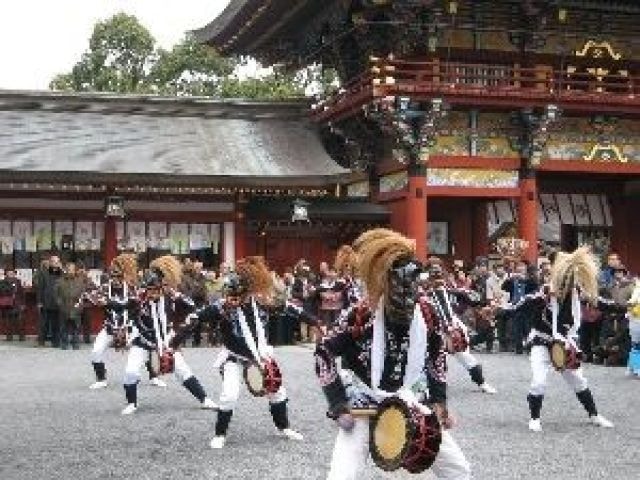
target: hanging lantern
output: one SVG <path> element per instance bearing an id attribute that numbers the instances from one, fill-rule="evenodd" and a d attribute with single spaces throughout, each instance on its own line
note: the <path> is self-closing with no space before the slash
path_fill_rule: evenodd
<path id="1" fill-rule="evenodd" d="M 110 196 L 105 199 L 105 217 L 112 217 L 125 218 L 124 197 L 114 196 Z"/>
<path id="2" fill-rule="evenodd" d="M 308 215 L 308 209 L 309 203 L 300 199 L 295 199 L 292 206 L 292 222 L 310 222 Z"/>

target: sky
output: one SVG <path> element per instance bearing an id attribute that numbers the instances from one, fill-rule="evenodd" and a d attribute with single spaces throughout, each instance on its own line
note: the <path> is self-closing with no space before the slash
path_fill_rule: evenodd
<path id="1" fill-rule="evenodd" d="M 204 26 L 223 10 L 230 0 L 0 0 L 0 89 L 37 90 L 47 89 L 50 81 L 56 74 L 68 72 L 88 46 L 88 41 L 95 23 L 122 11 L 135 15 L 156 39 L 160 47 L 169 48 L 183 37 L 186 31 Z"/>

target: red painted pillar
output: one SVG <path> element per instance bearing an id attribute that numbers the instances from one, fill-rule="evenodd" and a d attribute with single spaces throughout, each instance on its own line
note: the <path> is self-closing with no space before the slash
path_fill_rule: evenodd
<path id="1" fill-rule="evenodd" d="M 116 217 L 107 217 L 105 221 L 104 228 L 104 255 L 103 259 L 104 261 L 105 269 L 108 268 L 112 261 L 117 255 L 117 240 Z"/>
<path id="2" fill-rule="evenodd" d="M 538 216 L 537 183 L 534 172 L 526 172 L 521 175 L 520 184 L 520 195 L 518 213 L 519 234 L 521 238 L 528 241 L 529 245 L 524 255 L 524 259 L 534 264 L 537 262 L 538 252 Z"/>
<path id="3" fill-rule="evenodd" d="M 487 207 L 486 202 L 482 200 L 476 200 L 473 205 L 473 216 L 472 221 L 473 225 L 472 240 L 472 254 L 474 259 L 480 256 L 487 256 L 489 252 L 488 235 L 488 230 Z"/>
<path id="4" fill-rule="evenodd" d="M 407 169 L 408 177 L 408 191 L 406 199 L 406 224 L 405 235 L 416 240 L 416 255 L 418 259 L 424 261 L 427 257 L 427 209 L 426 186 L 426 166 L 419 164 L 410 164 Z"/>
<path id="5" fill-rule="evenodd" d="M 628 268 L 631 267 L 630 263 L 630 254 L 635 250 L 629 248 L 630 240 L 634 236 L 629 233 L 634 229 L 637 222 L 629 221 L 634 216 L 632 212 L 636 211 L 634 203 L 629 201 L 622 196 L 614 195 L 608 196 L 610 210 L 612 219 L 611 238 L 610 250 L 619 254 L 623 262 Z"/>

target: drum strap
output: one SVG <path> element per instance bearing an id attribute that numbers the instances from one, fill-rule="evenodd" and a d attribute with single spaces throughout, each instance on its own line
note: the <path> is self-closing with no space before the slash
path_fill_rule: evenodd
<path id="1" fill-rule="evenodd" d="M 409 334 L 409 350 L 407 356 L 407 362 L 402 389 L 409 390 L 420 378 L 424 368 L 427 349 L 427 329 L 421 311 L 420 305 L 416 304 Z M 386 356 L 385 319 L 384 301 L 382 297 L 373 318 L 373 334 L 371 358 L 371 386 L 377 396 L 386 396 L 384 392 L 379 389 Z"/>
<path id="2" fill-rule="evenodd" d="M 128 308 L 124 307 L 122 314 L 122 325 L 118 325 L 117 318 L 118 318 L 118 314 L 114 312 L 111 312 L 112 324 L 115 327 L 119 327 L 128 326 Z M 127 302 L 129 297 L 128 296 L 128 284 L 124 281 L 123 288 L 122 301 Z M 112 280 L 108 280 L 108 299 L 111 300 L 113 299 L 112 284 Z"/>
<path id="3" fill-rule="evenodd" d="M 573 322 L 573 326 L 567 334 L 568 337 L 575 336 L 580 326 L 581 314 L 581 307 L 579 294 L 576 288 L 573 288 L 571 294 L 572 296 L 571 307 Z M 550 301 L 550 307 L 552 315 L 552 331 L 554 338 L 558 336 L 558 323 L 559 307 L 557 297 L 553 296 Z"/>
<path id="4" fill-rule="evenodd" d="M 263 325 L 259 317 L 259 313 L 255 299 L 252 296 L 251 301 L 251 305 L 256 329 L 257 343 L 250 329 L 243 311 L 241 307 L 238 307 L 238 318 L 244 339 L 255 360 L 259 363 L 261 359 L 268 356 L 267 347 L 267 343 Z"/>
<path id="5" fill-rule="evenodd" d="M 158 353 L 162 356 L 167 338 L 167 320 L 164 302 L 164 296 L 161 296 L 157 303 L 155 301 L 151 301 L 150 306 L 151 315 L 153 319 L 154 327 L 157 343 Z"/>

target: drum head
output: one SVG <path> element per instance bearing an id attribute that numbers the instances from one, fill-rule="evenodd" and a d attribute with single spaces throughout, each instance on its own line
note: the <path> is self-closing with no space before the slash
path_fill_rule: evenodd
<path id="1" fill-rule="evenodd" d="M 244 376 L 247 387 L 252 395 L 257 396 L 264 396 L 266 392 L 264 386 L 264 377 L 263 373 L 261 369 L 258 365 L 251 363 L 253 364 L 246 365 L 244 371 Z"/>
<path id="2" fill-rule="evenodd" d="M 372 458 L 375 464 L 380 468 L 386 471 L 394 471 L 402 466 L 403 460 L 409 446 L 409 440 L 411 433 L 410 428 L 409 414 L 407 409 L 401 401 L 385 401 L 380 405 L 378 413 L 372 421 L 370 436 L 370 446 Z"/>
<path id="3" fill-rule="evenodd" d="M 566 365 L 567 355 L 565 347 L 562 343 L 558 341 L 554 341 L 550 348 L 550 352 L 551 362 L 557 370 L 563 370 Z"/>

